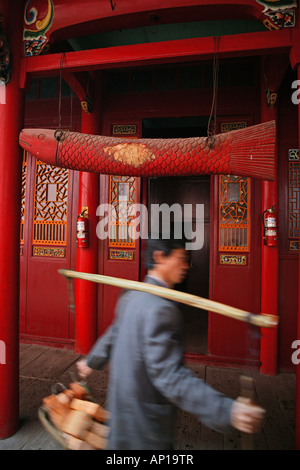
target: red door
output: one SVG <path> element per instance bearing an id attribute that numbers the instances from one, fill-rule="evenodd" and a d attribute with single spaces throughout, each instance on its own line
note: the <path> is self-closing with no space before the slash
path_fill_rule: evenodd
<path id="1" fill-rule="evenodd" d="M 21 234 L 20 306 L 21 334 L 22 339 L 32 339 L 53 344 L 61 343 L 66 344 L 72 342 L 74 337 L 74 316 L 69 310 L 68 291 L 65 279 L 58 273 L 58 269 L 76 269 L 76 257 L 75 231 L 76 215 L 74 211 L 77 206 L 76 202 L 73 198 L 73 188 L 78 182 L 76 172 L 45 165 L 27 153 L 23 165 L 23 188 Z"/>
<path id="2" fill-rule="evenodd" d="M 98 231 L 99 245 L 99 273 L 109 276 L 140 281 L 140 250 L 141 240 L 137 233 L 136 221 L 135 216 L 139 218 L 135 209 L 140 202 L 141 186 L 141 178 L 113 175 L 109 176 L 100 175 L 100 201 L 98 230 L 102 230 L 102 236 Z M 113 319 L 115 306 L 120 292 L 119 288 L 100 285 L 99 292 L 98 335 L 102 334 L 111 323 Z M 132 138 L 138 138 L 140 131 L 138 121 L 127 121 L 109 122 L 105 135 L 113 135 L 117 137 Z"/>
<path id="3" fill-rule="evenodd" d="M 260 313 L 260 277 L 261 255 L 261 181 L 237 176 L 222 175 L 213 177 L 214 187 L 213 223 L 211 234 L 212 245 L 211 254 L 211 270 L 210 297 L 214 300 L 254 313 Z M 210 354 L 230 360 L 250 360 L 256 362 L 259 357 L 259 336 L 254 334 L 249 338 L 249 330 L 245 323 L 215 314 L 210 314 L 209 323 L 208 350 Z M 251 125 L 253 120 L 249 117 L 241 118 L 231 117 L 220 122 L 220 132 Z"/>

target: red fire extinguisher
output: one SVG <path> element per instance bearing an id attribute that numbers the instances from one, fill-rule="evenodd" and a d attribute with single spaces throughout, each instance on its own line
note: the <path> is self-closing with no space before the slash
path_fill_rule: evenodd
<path id="1" fill-rule="evenodd" d="M 78 215 L 77 220 L 77 244 L 78 248 L 83 248 L 88 246 L 89 237 L 88 236 L 88 218 L 83 214 L 86 212 L 86 208 Z"/>
<path id="2" fill-rule="evenodd" d="M 277 218 L 275 212 L 275 206 L 272 206 L 272 207 L 264 211 L 263 214 L 264 237 L 264 245 L 271 247 L 276 247 L 278 242 L 278 235 Z"/>

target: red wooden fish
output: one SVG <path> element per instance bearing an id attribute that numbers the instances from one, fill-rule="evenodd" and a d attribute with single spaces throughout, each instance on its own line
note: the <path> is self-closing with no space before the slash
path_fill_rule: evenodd
<path id="1" fill-rule="evenodd" d="M 268 122 L 221 134 L 209 138 L 205 137 L 161 139 L 127 139 L 84 134 L 70 131 L 39 129 L 25 129 L 20 132 L 19 140 L 20 146 L 42 161 L 51 165 L 75 170 L 105 174 L 132 176 L 162 176 L 220 174 L 230 174 L 253 177 L 269 180 L 274 180 L 274 162 L 276 133 L 275 128 L 275 121 Z"/>

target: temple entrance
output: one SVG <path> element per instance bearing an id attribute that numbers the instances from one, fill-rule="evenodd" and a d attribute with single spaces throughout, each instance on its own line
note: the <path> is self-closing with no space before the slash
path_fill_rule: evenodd
<path id="1" fill-rule="evenodd" d="M 199 296 L 209 298 L 209 256 L 210 234 L 210 176 L 200 176 L 198 177 L 186 177 L 150 178 L 148 190 L 148 205 L 150 218 L 154 203 L 159 205 L 166 204 L 170 209 L 172 205 L 175 211 L 170 211 L 170 220 L 173 225 L 181 224 L 182 230 L 189 242 L 190 269 L 188 275 L 182 284 L 175 287 L 179 290 Z M 206 354 L 207 348 L 208 313 L 204 311 L 180 304 L 181 309 L 183 313 L 185 326 L 185 352 L 192 354 Z M 206 131 L 205 125 L 201 128 L 178 127 L 179 120 L 175 119 L 169 120 L 159 120 L 162 128 L 153 130 L 158 125 L 158 120 L 147 120 L 147 124 L 151 127 L 151 131 L 146 133 L 144 127 L 143 137 L 163 137 L 185 137 L 197 135 L 205 135 Z M 164 127 L 172 122 L 175 126 Z M 188 204 L 190 209 L 186 210 Z"/>

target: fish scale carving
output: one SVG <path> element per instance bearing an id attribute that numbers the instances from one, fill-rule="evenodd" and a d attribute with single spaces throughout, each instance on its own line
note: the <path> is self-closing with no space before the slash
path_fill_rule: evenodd
<path id="1" fill-rule="evenodd" d="M 203 137 L 196 137 L 181 139 L 127 139 L 113 137 L 99 136 L 67 131 L 54 132 L 50 130 L 36 129 L 26 129 L 21 132 L 19 140 L 21 146 L 47 163 L 61 167 L 82 171 L 125 176 L 146 176 L 153 177 L 182 175 L 180 176 L 214 174 L 230 174 L 253 177 L 269 180 L 274 180 L 274 159 L 275 153 L 276 127 L 274 121 L 264 123 L 217 135 L 209 138 Z"/>
<path id="2" fill-rule="evenodd" d="M 134 142 L 123 139 L 102 137 L 70 132 L 65 132 L 60 140 L 58 147 L 59 151 L 59 164 L 68 168 L 85 169 L 95 172 L 127 175 L 129 165 L 135 168 L 130 170 L 130 175 L 137 176 L 144 174 L 151 176 L 168 176 L 174 173 L 181 175 L 193 173 L 207 174 L 213 171 L 214 167 L 225 174 L 230 172 L 230 136 L 222 139 L 217 138 L 214 143 L 214 148 L 210 150 L 205 142 L 206 138 L 176 139 L 141 139 Z M 131 154 L 132 158 L 122 159 L 122 149 L 124 154 Z M 223 151 L 220 155 L 219 146 L 223 140 Z"/>

